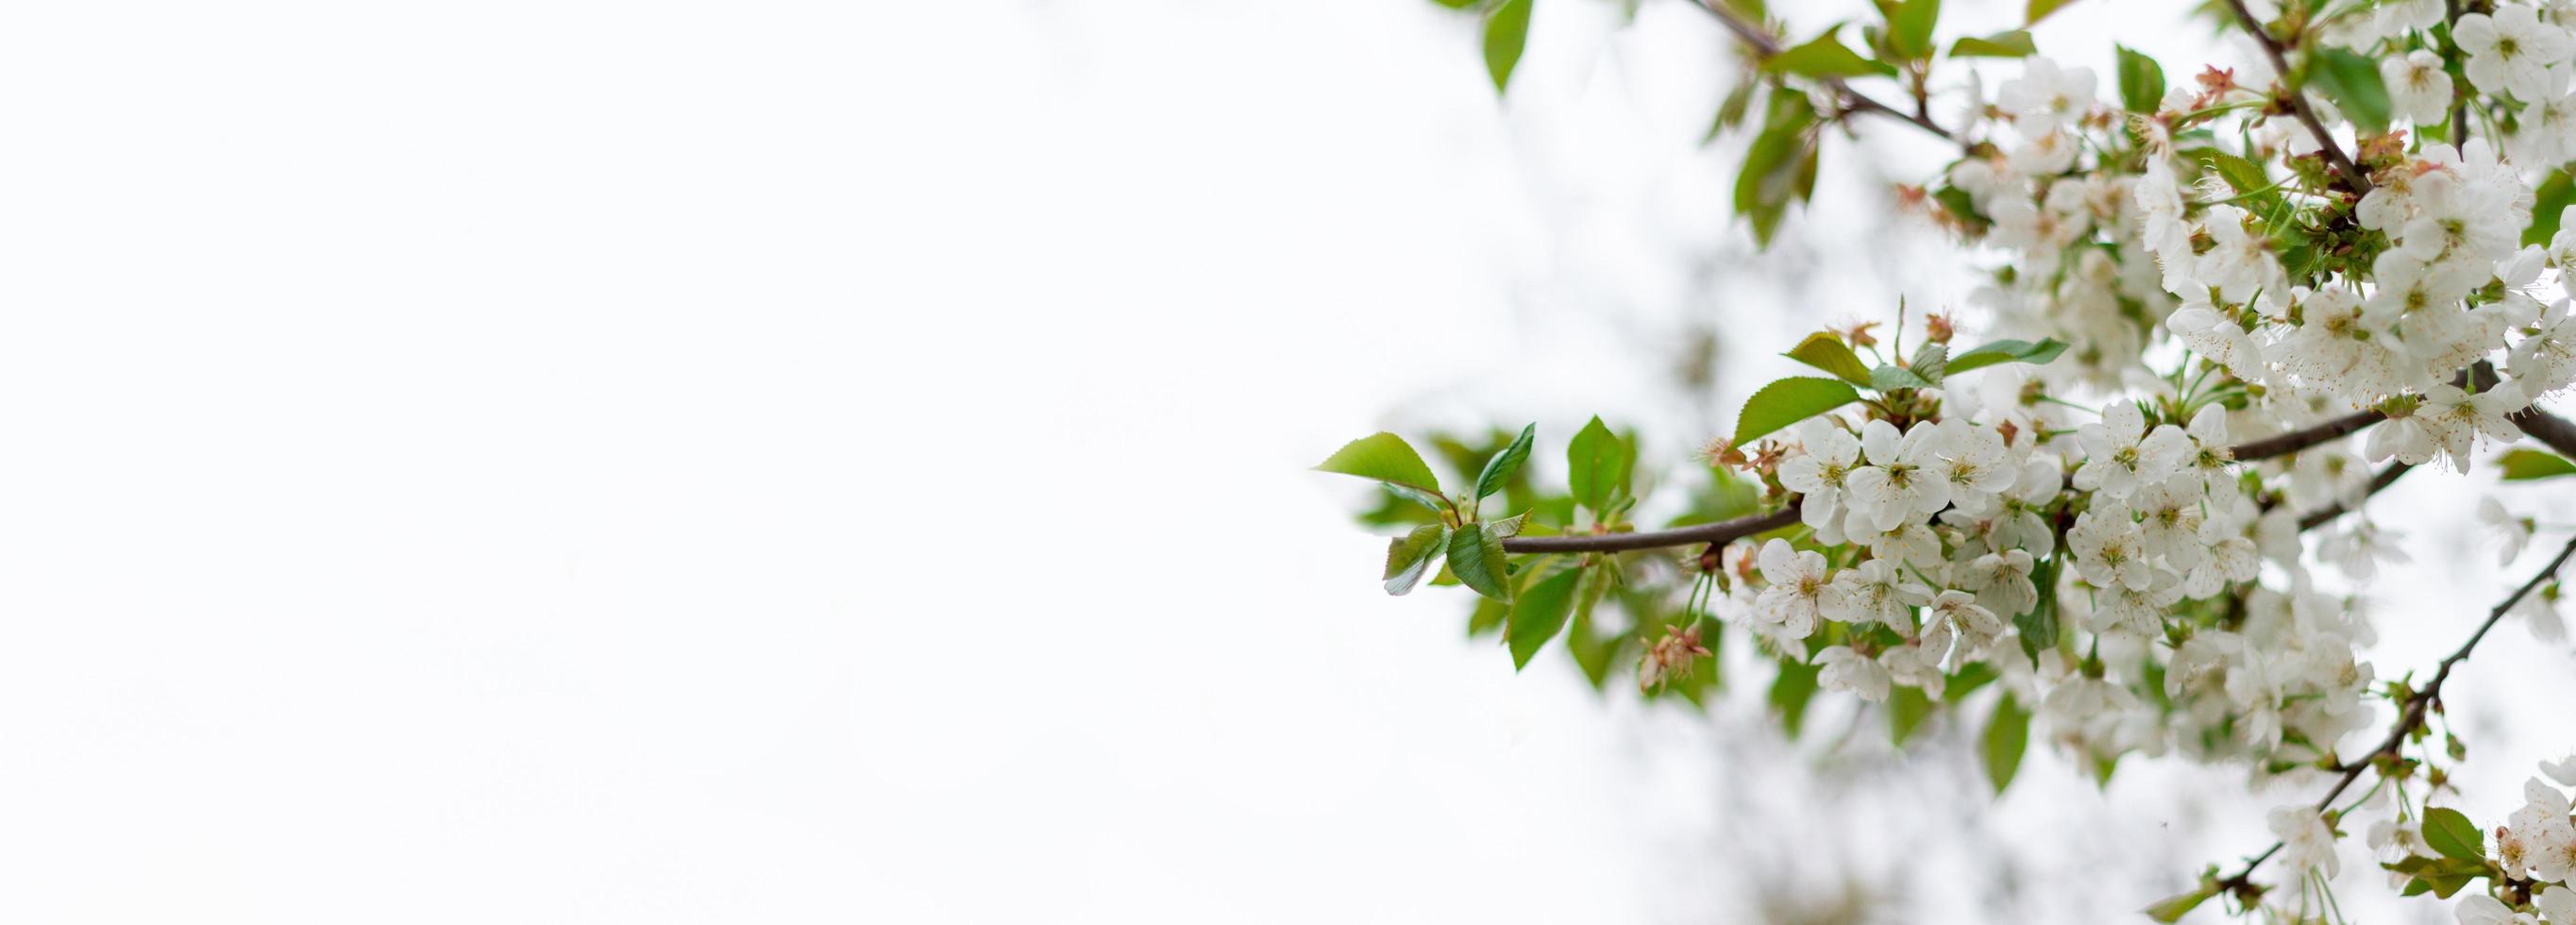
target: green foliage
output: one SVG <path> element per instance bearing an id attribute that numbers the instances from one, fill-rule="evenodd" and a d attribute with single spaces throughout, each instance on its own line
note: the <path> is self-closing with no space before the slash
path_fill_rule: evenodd
<path id="1" fill-rule="evenodd" d="M 1991 665 L 1984 662 L 1973 662 L 1961 666 L 1945 680 L 1941 698 L 1946 703 L 1958 703 L 1971 693 L 1996 679 L 2000 673 Z"/>
<path id="2" fill-rule="evenodd" d="M 2163 899 L 2142 910 L 2152 921 L 2163 923 L 2175 923 L 2199 905 L 2218 894 L 2219 890 L 2213 879 L 2197 889 Z"/>
<path id="3" fill-rule="evenodd" d="M 1920 728 L 1931 712 L 1932 703 L 1929 697 L 1920 690 L 1910 686 L 1899 685 L 1892 690 L 1887 704 L 1892 744 L 1901 746 Z"/>
<path id="4" fill-rule="evenodd" d="M 1933 48 L 1932 37 L 1940 12 L 1940 0 L 1878 0 L 1878 4 L 1887 22 L 1887 42 L 1897 54 L 1908 60 L 1919 60 L 1929 56 Z"/>
<path id="5" fill-rule="evenodd" d="M 2037 563 L 2031 576 L 2037 593 L 2037 600 L 2031 611 L 2013 618 L 2024 652 L 2035 660 L 2039 651 L 2055 647 L 2059 639 L 2060 627 L 2057 586 L 2063 564 L 2053 556 Z"/>
<path id="6" fill-rule="evenodd" d="M 2364 137 L 2385 134 L 2393 108 L 2388 93 L 2373 59 L 2339 47 L 2319 45 L 2310 52 L 2307 80 L 2333 102 Z"/>
<path id="7" fill-rule="evenodd" d="M 1806 201 L 1812 194 L 1818 168 L 1818 151 L 1812 131 L 1817 116 L 1806 95 L 1798 93 L 1770 93 L 1764 127 L 1749 147 L 1732 194 L 1735 211 L 1749 220 L 1758 244 L 1768 246 L 1791 201 Z"/>
<path id="8" fill-rule="evenodd" d="M 1788 377 L 1766 385 L 1749 398 L 1739 413 L 1733 442 L 1739 447 L 1749 445 L 1753 440 L 1806 419 L 1858 400 L 1860 395 L 1850 384 L 1837 380 L 1818 377 Z"/>
<path id="9" fill-rule="evenodd" d="M 2057 10 L 2075 1 L 2073 0 L 2027 0 L 2025 22 L 2035 24 Z"/>
<path id="10" fill-rule="evenodd" d="M 1534 0 L 1501 0 L 1486 11 L 1484 20 L 1482 41 L 1484 61 L 1498 93 L 1503 93 L 1524 49 Z"/>
<path id="11" fill-rule="evenodd" d="M 1893 66 L 1864 57 L 1840 43 L 1836 36 L 1838 25 L 1804 44 L 1786 49 L 1762 62 L 1761 69 L 1774 74 L 1790 74 L 1818 78 L 1855 77 L 1876 75 L 1894 77 L 1898 72 Z"/>
<path id="12" fill-rule="evenodd" d="M 1806 707 L 1818 689 L 1819 668 L 1794 659 L 1776 659 L 1779 671 L 1766 697 L 1771 707 L 1779 713 L 1784 728 L 1793 739 L 1799 735 Z"/>
<path id="13" fill-rule="evenodd" d="M 1989 781 L 1998 795 L 2005 791 L 2016 774 L 2027 745 L 2030 714 L 2008 693 L 1999 700 L 1981 740 L 1982 763 Z"/>
<path id="14" fill-rule="evenodd" d="M 1903 389 L 1932 387 L 1936 384 L 1920 375 L 1910 368 L 1889 364 L 1881 364 L 1871 370 L 1869 386 L 1876 391 L 1885 392 Z"/>
<path id="15" fill-rule="evenodd" d="M 1509 603 L 1511 596 L 1507 560 L 1494 524 L 1463 526 L 1452 533 L 1447 550 L 1448 568 L 1464 585 L 1489 598 Z"/>
<path id="16" fill-rule="evenodd" d="M 2036 47 L 2031 35 L 2025 30 L 2013 30 L 1983 37 L 1963 37 L 1954 43 L 1949 53 L 1951 58 L 1978 57 L 2019 58 L 2036 54 Z"/>
<path id="17" fill-rule="evenodd" d="M 1531 658 L 1543 645 L 1562 631 L 1574 607 L 1577 588 L 1584 570 L 1577 568 L 1562 569 L 1530 587 L 1513 602 L 1510 608 L 1506 636 L 1516 670 L 1524 668 Z"/>
<path id="18" fill-rule="evenodd" d="M 2565 207 L 2576 203 L 2576 177 L 2563 169 L 2551 171 L 2536 189 L 2531 223 L 2524 233 L 2522 243 L 2526 246 L 2547 246 L 2560 228 L 2561 217 Z"/>
<path id="19" fill-rule="evenodd" d="M 1489 459 L 1481 471 L 1476 484 L 1474 500 L 1479 502 L 1501 490 L 1510 478 L 1526 460 L 1533 444 L 1536 424 L 1532 423 L 1524 428 L 1512 443 Z"/>
<path id="20" fill-rule="evenodd" d="M 1320 471 L 1352 475 L 1414 489 L 1438 497 L 1439 489 L 1437 478 L 1415 450 L 1399 436 L 1386 432 L 1380 432 L 1348 443 L 1315 468 Z"/>
<path id="21" fill-rule="evenodd" d="M 1916 377 L 1932 385 L 1938 386 L 1945 378 L 1948 367 L 1948 351 L 1946 345 L 1936 343 L 1927 345 L 1918 350 L 1914 358 L 1907 364 L 1906 369 Z"/>
<path id="22" fill-rule="evenodd" d="M 2576 474 L 2576 463 L 2548 452 L 2529 449 L 2515 449 L 2506 453 L 2500 461 L 2503 481 L 2522 481 Z"/>
<path id="23" fill-rule="evenodd" d="M 2166 91 L 2166 83 L 2160 64 L 2153 58 L 2123 46 L 2115 46 L 2118 60 L 2118 86 L 2124 106 L 2130 112 L 2151 114 L 2156 111 Z"/>
<path id="24" fill-rule="evenodd" d="M 1949 357 L 1946 364 L 1945 375 L 1954 375 L 2002 363 L 2017 362 L 2044 365 L 2054 360 L 2066 350 L 2067 345 L 2052 338 L 2045 338 L 2035 343 L 2009 339 L 1993 341 Z"/>
<path id="25" fill-rule="evenodd" d="M 1845 381 L 1855 385 L 1866 386 L 1870 383 L 1869 368 L 1838 336 L 1830 332 L 1816 332 L 1808 336 L 1784 355 L 1805 364 L 1832 374 Z"/>
<path id="26" fill-rule="evenodd" d="M 2425 812 L 2422 822 L 2422 831 L 2427 844 L 2446 857 L 2482 863 L 2485 856 L 2483 836 L 2475 824 L 2459 811 L 2446 807 L 2434 807 Z"/>
<path id="27" fill-rule="evenodd" d="M 1607 510 L 1613 499 L 1627 495 L 1630 489 L 1634 458 L 1633 448 L 1607 428 L 1597 416 L 1589 421 L 1568 446 L 1568 460 L 1573 498 L 1580 505 L 1598 514 Z"/>
<path id="28" fill-rule="evenodd" d="M 1448 541 L 1448 528 L 1442 525 L 1432 524 L 1419 527 L 1404 536 L 1391 540 L 1384 575 L 1384 586 L 1390 595 L 1403 595 L 1408 593 L 1439 558 Z"/>

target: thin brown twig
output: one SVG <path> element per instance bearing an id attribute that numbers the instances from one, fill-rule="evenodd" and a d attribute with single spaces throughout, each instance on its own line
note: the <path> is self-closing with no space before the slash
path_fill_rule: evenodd
<path id="1" fill-rule="evenodd" d="M 1838 96 L 1851 111 L 1871 113 L 1901 120 L 1946 140 L 1957 142 L 1956 136 L 1921 112 L 1905 112 L 1852 89 L 1840 77 L 1824 77 L 1821 81 Z M 1763 28 L 1724 5 L 1725 0 L 1699 0 L 1695 4 L 1712 15 L 1747 46 L 1758 60 L 1768 60 L 1784 51 L 1778 39 Z"/>
<path id="2" fill-rule="evenodd" d="M 2368 178 L 2342 150 L 2308 103 L 2302 90 L 2286 88 L 2282 101 L 2317 140 L 2322 154 L 2331 166 L 2346 179 L 2356 195 L 2368 192 L 2372 187 Z M 2251 13 L 2242 0 L 2226 0 L 2237 20 L 2258 43 L 2274 67 L 2277 81 L 2286 83 L 2291 73 L 2283 47 Z"/>

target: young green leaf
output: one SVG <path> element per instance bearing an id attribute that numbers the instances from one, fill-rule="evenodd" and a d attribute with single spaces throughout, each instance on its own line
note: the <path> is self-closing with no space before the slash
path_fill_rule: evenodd
<path id="1" fill-rule="evenodd" d="M 1918 730 L 1933 708 L 1930 698 L 1920 690 L 1911 686 L 1900 685 L 1893 690 L 1887 703 L 1892 744 L 1900 746 Z"/>
<path id="2" fill-rule="evenodd" d="M 1847 382 L 1819 377 L 1787 377 L 1765 386 L 1748 399 L 1740 412 L 1733 441 L 1736 446 L 1742 447 L 1765 435 L 1859 399 L 1859 393 Z"/>
<path id="3" fill-rule="evenodd" d="M 1829 373 L 1851 384 L 1865 386 L 1869 384 L 1869 367 L 1834 333 L 1820 331 L 1809 335 L 1790 351 L 1785 356 Z"/>
<path id="4" fill-rule="evenodd" d="M 1502 490 L 1512 475 L 1523 463 L 1530 453 L 1534 439 L 1535 422 L 1526 427 L 1511 444 L 1488 460 L 1477 480 L 1474 499 L 1480 501 Z"/>
<path id="5" fill-rule="evenodd" d="M 1567 447 L 1572 495 L 1579 504 L 1597 514 L 1605 510 L 1612 499 L 1627 494 L 1633 463 L 1633 453 L 1626 443 L 1608 429 L 1597 416 L 1589 421 Z"/>
<path id="6" fill-rule="evenodd" d="M 2391 113 L 2391 101 L 2374 59 L 2338 47 L 2319 44 L 2310 53 L 2308 81 L 2336 105 L 2364 137 L 2386 133 Z"/>
<path id="7" fill-rule="evenodd" d="M 1982 738 L 1982 755 L 1984 768 L 1996 794 L 2004 792 L 2015 775 L 2026 748 L 2030 715 L 2008 691 L 1998 702 Z"/>
<path id="8" fill-rule="evenodd" d="M 2075 1 L 2073 0 L 2027 0 L 2025 23 L 2035 24 L 2057 10 Z"/>
<path id="9" fill-rule="evenodd" d="M 2008 362 L 2019 362 L 2044 365 L 2063 353 L 2068 346 L 2049 337 L 2035 343 L 2007 339 L 1991 342 L 1951 356 L 1946 360 L 1945 375 L 1955 375 L 1988 366 Z"/>
<path id="10" fill-rule="evenodd" d="M 1940 385 L 1946 374 L 1948 358 L 1947 346 L 1935 343 L 1921 348 L 1907 367 L 1908 371 L 1933 386 Z"/>
<path id="11" fill-rule="evenodd" d="M 1763 61 L 1761 67 L 1771 73 L 1785 73 L 1817 78 L 1871 76 L 1895 76 L 1898 72 L 1893 66 L 1863 57 L 1840 43 L 1836 36 L 1838 26 L 1801 45 L 1787 49 Z"/>
<path id="12" fill-rule="evenodd" d="M 2058 643 L 2060 630 L 2057 599 L 2057 584 L 2061 567 L 2057 559 L 2053 557 L 2038 562 L 2031 575 L 2038 598 L 2031 610 L 2013 618 L 2024 652 L 2035 660 L 2039 651 L 2055 647 Z"/>
<path id="13" fill-rule="evenodd" d="M 1902 389 L 1931 387 L 1936 384 L 1907 368 L 1889 364 L 1881 364 L 1871 370 L 1870 387 L 1877 391 L 1884 392 Z"/>
<path id="14" fill-rule="evenodd" d="M 2159 63 L 2153 58 L 2123 46 L 2115 46 L 2118 60 L 2118 84 L 2124 107 L 2131 112 L 2151 114 L 2156 111 L 2166 91 L 2165 79 Z"/>
<path id="15" fill-rule="evenodd" d="M 1391 540 L 1385 567 L 1384 586 L 1390 595 L 1404 595 L 1413 588 L 1439 558 L 1447 540 L 1448 527 L 1437 524 L 1419 526 L 1405 536 Z"/>
<path id="16" fill-rule="evenodd" d="M 2446 807 L 2433 807 L 2425 813 L 2422 823 L 2422 831 L 2426 844 L 2447 857 L 2471 861 L 2481 861 L 2485 858 L 2483 837 L 2477 826 L 2458 810 Z"/>
<path id="17" fill-rule="evenodd" d="M 1502 0 L 1486 12 L 1483 29 L 1483 57 L 1498 94 L 1503 93 L 1524 49 L 1534 0 Z"/>
<path id="18" fill-rule="evenodd" d="M 1449 570 L 1465 585 L 1488 598 L 1508 602 L 1512 599 L 1506 558 L 1500 540 L 1489 523 L 1459 528 L 1451 534 L 1446 552 Z"/>
<path id="19" fill-rule="evenodd" d="M 1320 471 L 1358 476 L 1437 495 L 1439 491 L 1437 478 L 1415 450 L 1399 436 L 1387 432 L 1380 432 L 1347 444 L 1315 468 Z"/>
<path id="20" fill-rule="evenodd" d="M 1908 60 L 1918 60 L 1928 56 L 1933 48 L 1932 37 L 1940 12 L 1940 0 L 1882 0 L 1882 7 L 1888 23 L 1888 34 L 1892 46 Z"/>
<path id="21" fill-rule="evenodd" d="M 1768 701 L 1773 708 L 1779 711 L 1784 728 L 1793 740 L 1798 736 L 1802 725 L 1804 712 L 1810 700 L 1818 689 L 1819 668 L 1794 659 L 1774 659 L 1780 670 L 1768 693 Z"/>
<path id="22" fill-rule="evenodd" d="M 1983 37 L 1963 37 L 1954 43 L 1949 53 L 1951 58 L 1972 57 L 1989 57 L 2012 58 L 2026 57 L 2036 53 L 2035 44 L 2030 33 L 2024 30 L 2014 30 Z"/>
<path id="23" fill-rule="evenodd" d="M 1539 648 L 1562 631 L 1573 609 L 1577 587 L 1584 570 L 1579 568 L 1567 568 L 1534 584 L 1511 605 L 1508 621 L 1507 638 L 1516 670 L 1524 667 Z"/>
<path id="24" fill-rule="evenodd" d="M 2213 882 L 2192 891 L 2175 895 L 2159 901 L 2142 910 L 2152 921 L 2163 923 L 2175 923 L 2199 905 L 2218 894 L 2218 886 Z"/>
<path id="25" fill-rule="evenodd" d="M 1758 244 L 1767 246 L 1792 200 L 1803 200 L 1811 195 L 1818 165 L 1817 147 L 1809 129 L 1815 122 L 1814 109 L 1802 93 L 1774 93 L 1769 95 L 1765 124 L 1748 149 L 1733 191 L 1735 211 L 1749 220 Z"/>
<path id="26" fill-rule="evenodd" d="M 2535 190 L 2535 204 L 2531 212 L 2532 220 L 2523 235 L 2522 243 L 2526 246 L 2547 246 L 2559 229 L 2564 207 L 2576 203 L 2576 176 L 2562 169 L 2551 171 Z"/>
<path id="27" fill-rule="evenodd" d="M 2501 479 L 2507 481 L 2521 481 L 2576 474 L 2576 462 L 2543 451 L 2528 449 L 2515 449 L 2506 453 L 2500 461 L 2502 472 Z"/>

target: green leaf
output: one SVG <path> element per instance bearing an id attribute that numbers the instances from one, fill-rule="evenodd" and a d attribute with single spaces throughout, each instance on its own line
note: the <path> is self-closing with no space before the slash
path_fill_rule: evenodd
<path id="1" fill-rule="evenodd" d="M 2472 861 L 2482 861 L 2485 857 L 2483 836 L 2475 825 L 2461 812 L 2447 807 L 2433 807 L 2426 812 L 2422 821 L 2422 831 L 2427 844 L 2446 857 Z"/>
<path id="2" fill-rule="evenodd" d="M 1451 534 L 1447 551 L 1449 568 L 1464 585 L 1489 598 L 1509 603 L 1511 597 L 1506 556 L 1501 546 L 1501 541 L 1489 523 L 1470 529 L 1462 527 Z"/>
<path id="3" fill-rule="evenodd" d="M 1483 29 L 1483 57 L 1498 94 L 1504 91 L 1524 49 L 1534 0 L 1502 0 L 1487 11 Z"/>
<path id="4" fill-rule="evenodd" d="M 1425 507 L 1436 513 L 1445 511 L 1449 504 L 1439 495 L 1409 486 L 1390 482 L 1381 482 L 1381 486 L 1396 497 L 1412 501 Z"/>
<path id="5" fill-rule="evenodd" d="M 1479 501 L 1503 489 L 1513 472 L 1519 468 L 1529 455 L 1534 440 L 1535 422 L 1524 428 L 1513 442 L 1488 460 L 1477 480 L 1474 498 Z"/>
<path id="6" fill-rule="evenodd" d="M 2014 777 L 2026 749 L 2030 714 L 2008 693 L 1999 700 L 1982 737 L 1983 766 L 1996 794 L 2003 793 Z"/>
<path id="7" fill-rule="evenodd" d="M 2308 81 L 2330 99 L 2364 137 L 2386 133 L 2391 113 L 2391 102 L 2374 59 L 2339 47 L 2319 44 L 2310 51 Z"/>
<path id="8" fill-rule="evenodd" d="M 1856 77 L 1873 75 L 1894 77 L 1898 72 L 1893 66 L 1866 58 L 1840 43 L 1836 36 L 1838 26 L 1801 45 L 1787 49 L 1763 61 L 1761 68 L 1769 73 L 1785 73 L 1817 78 Z"/>
<path id="9" fill-rule="evenodd" d="M 1568 458 L 1572 495 L 1578 503 L 1597 514 L 1606 510 L 1614 498 L 1624 496 L 1629 491 L 1634 451 L 1595 416 L 1585 425 L 1568 446 Z"/>
<path id="10" fill-rule="evenodd" d="M 1401 438 L 1389 432 L 1380 432 L 1347 444 L 1315 468 L 1321 471 L 1352 475 L 1410 488 L 1437 496 L 1439 489 L 1437 478 L 1415 450 Z"/>
<path id="11" fill-rule="evenodd" d="M 1940 12 L 1940 0 L 1899 0 L 1890 3 L 1882 0 L 1892 46 L 1908 60 L 1925 58 L 1933 50 L 1932 37 Z"/>
<path id="12" fill-rule="evenodd" d="M 1944 681 L 1942 700 L 1948 703 L 1956 703 L 1999 676 L 1999 672 L 1992 666 L 1984 662 L 1973 662 L 1961 667 Z"/>
<path id="13" fill-rule="evenodd" d="M 2035 24 L 2057 10 L 2075 1 L 2073 0 L 2027 0 L 2025 23 Z"/>
<path id="14" fill-rule="evenodd" d="M 2035 44 L 2030 33 L 2024 30 L 2014 30 L 1983 37 L 1963 37 L 1954 43 L 1949 53 L 1951 58 L 1970 57 L 2018 58 L 2036 54 Z"/>
<path id="15" fill-rule="evenodd" d="M 1405 536 L 1391 540 L 1384 573 L 1384 585 L 1389 594 L 1401 596 L 1411 591 L 1439 556 L 1447 541 L 1448 527 L 1434 524 L 1418 527 Z"/>
<path id="16" fill-rule="evenodd" d="M 2163 923 L 2175 923 L 2199 905 L 2217 894 L 2218 889 L 2215 883 L 2210 883 L 2192 891 L 2163 899 L 2142 911 L 2153 921 Z"/>
<path id="17" fill-rule="evenodd" d="M 2037 601 L 2030 611 L 2013 618 L 2024 652 L 2034 659 L 2039 651 L 2055 647 L 2059 640 L 2060 629 L 2058 612 L 2057 585 L 2062 566 L 2055 556 L 2038 562 L 2031 576 L 2037 593 Z"/>
<path id="18" fill-rule="evenodd" d="M 1481 4 L 1485 0 L 1432 0 L 1438 5 L 1452 9 L 1467 9 Z"/>
<path id="19" fill-rule="evenodd" d="M 2576 462 L 2543 451 L 2528 449 L 2516 449 L 2508 452 L 2500 459 L 2503 481 L 2521 481 L 2576 474 Z"/>
<path id="20" fill-rule="evenodd" d="M 1911 735 L 1918 730 L 1931 711 L 1932 705 L 1929 697 L 1920 690 L 1911 686 L 1898 686 L 1892 692 L 1887 704 L 1890 724 L 1891 742 L 1901 747 Z"/>
<path id="21" fill-rule="evenodd" d="M 2049 337 L 2035 343 L 2009 339 L 1990 342 L 1949 357 L 1946 363 L 1945 375 L 1955 375 L 1992 365 L 2009 362 L 2021 362 L 2044 366 L 2064 352 L 2068 346 Z"/>
<path id="22" fill-rule="evenodd" d="M 1870 387 L 1877 391 L 1884 392 L 1902 389 L 1931 387 L 1935 384 L 1907 368 L 1888 364 L 1881 364 L 1871 370 Z"/>
<path id="23" fill-rule="evenodd" d="M 1805 95 L 1797 93 L 1769 94 L 1765 124 L 1748 149 L 1733 191 L 1734 208 L 1751 222 L 1757 243 L 1767 246 L 1792 200 L 1802 201 L 1812 194 L 1818 163 L 1817 147 L 1809 130 L 1815 123 L 1815 112 Z"/>
<path id="24" fill-rule="evenodd" d="M 1938 386 L 1946 375 L 1948 356 L 1947 346 L 1935 343 L 1921 348 L 1907 367 L 1909 372 L 1931 385 Z"/>
<path id="25" fill-rule="evenodd" d="M 1790 659 L 1776 659 L 1780 671 L 1768 693 L 1768 701 L 1772 707 L 1780 712 L 1783 726 L 1793 740 L 1799 735 L 1806 706 L 1818 689 L 1819 667 Z"/>
<path id="26" fill-rule="evenodd" d="M 1543 645 L 1562 631 L 1573 609 L 1575 595 L 1583 570 L 1578 568 L 1568 568 L 1548 577 L 1527 589 L 1511 606 L 1508 622 L 1507 637 L 1516 670 L 1525 667 L 1529 660 Z"/>
<path id="27" fill-rule="evenodd" d="M 1756 81 L 1745 81 L 1736 85 L 1722 101 L 1707 132 L 1701 141 L 1702 146 L 1713 142 L 1725 132 L 1740 125 L 1748 112 L 1756 90 L 1761 84 Z"/>
<path id="28" fill-rule="evenodd" d="M 1847 382 L 1865 386 L 1869 384 L 1869 368 L 1838 336 L 1830 332 L 1817 332 L 1809 335 L 1790 351 L 1785 356 L 1834 375 Z"/>
<path id="29" fill-rule="evenodd" d="M 1739 414 L 1734 439 L 1735 446 L 1742 447 L 1765 435 L 1859 399 L 1859 394 L 1850 384 L 1837 380 L 1818 377 L 1788 377 L 1766 385 L 1747 400 Z"/>
<path id="30" fill-rule="evenodd" d="M 2151 114 L 2157 110 L 2166 91 L 2166 82 L 2159 63 L 2153 58 L 2123 46 L 2115 46 L 2118 60 L 2118 85 L 2124 105 L 2131 112 Z"/>
<path id="31" fill-rule="evenodd" d="M 2564 207 L 2576 203 L 2576 177 L 2563 170 L 2553 170 L 2537 188 L 2531 223 L 2523 234 L 2524 246 L 2547 246 L 2559 230 Z"/>

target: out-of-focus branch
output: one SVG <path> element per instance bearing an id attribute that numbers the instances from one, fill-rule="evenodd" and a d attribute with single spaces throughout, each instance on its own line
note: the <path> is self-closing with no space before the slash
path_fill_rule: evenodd
<path id="1" fill-rule="evenodd" d="M 1835 93 L 1849 111 L 1871 113 L 1901 120 L 1946 140 L 1957 142 L 1956 136 L 1920 111 L 1908 113 L 1853 90 L 1842 78 L 1826 77 L 1821 81 Z M 1784 51 L 1778 38 L 1759 25 L 1726 6 L 1724 0 L 1698 0 L 1695 4 L 1712 15 L 1750 49 L 1757 60 L 1768 60 Z"/>
<path id="2" fill-rule="evenodd" d="M 2283 101 L 2319 143 L 2321 153 L 2357 194 L 2368 192 L 2373 187 L 2367 177 L 2343 151 L 2307 102 L 2303 90 L 2290 89 Z M 2242 0 L 2227 0 L 2227 4 L 2240 24 L 2259 44 L 2274 67 L 2277 81 L 2286 82 L 2291 70 L 2283 47 L 2250 12 Z"/>
<path id="3" fill-rule="evenodd" d="M 2414 466 L 2403 462 L 2393 462 L 2376 473 L 2359 497 L 2349 502 L 2338 501 L 2302 515 L 2298 521 L 2299 530 L 2303 531 L 2316 528 L 2357 507 L 2359 503 L 2391 485 Z"/>

